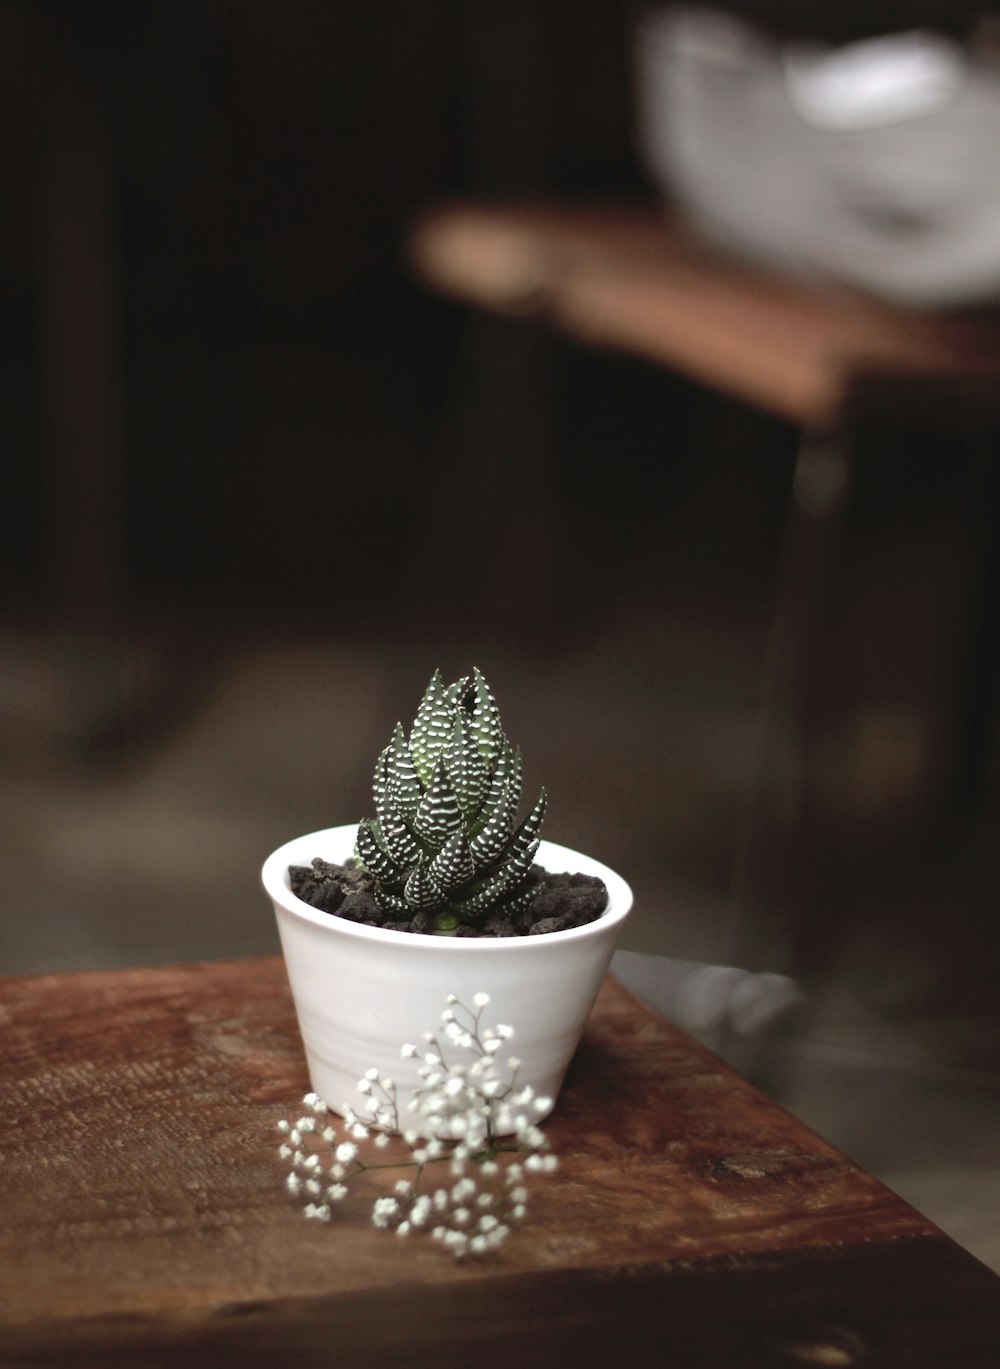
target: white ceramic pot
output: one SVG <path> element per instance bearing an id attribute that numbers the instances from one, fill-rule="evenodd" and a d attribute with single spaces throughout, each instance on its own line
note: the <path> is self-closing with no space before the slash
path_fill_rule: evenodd
<path id="1" fill-rule="evenodd" d="M 628 883 L 602 863 L 543 840 L 536 861 L 549 872 L 575 872 L 601 877 L 609 893 L 608 907 L 598 920 L 582 927 L 548 934 L 507 938 L 457 938 L 369 928 L 319 911 L 292 894 L 287 871 L 291 865 L 309 865 L 314 857 L 341 864 L 353 854 L 356 823 L 298 837 L 277 849 L 263 865 L 262 880 L 273 903 L 313 1089 L 340 1115 L 349 1104 L 361 1111 L 363 1099 L 356 1086 L 371 1066 L 396 1081 L 402 1115 L 418 1082 L 417 1061 L 400 1057 L 404 1042 L 420 1043 L 423 1031 L 437 1030 L 449 993 L 471 1008 L 477 992 L 491 995 L 483 1025 L 511 1024 L 515 1033 L 509 1046 L 520 1061 L 518 1080 L 554 1102 L 608 966 L 622 925 L 633 903 Z"/>

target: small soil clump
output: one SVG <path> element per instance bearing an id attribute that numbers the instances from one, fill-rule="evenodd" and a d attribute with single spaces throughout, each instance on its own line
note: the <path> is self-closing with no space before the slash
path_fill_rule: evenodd
<path id="1" fill-rule="evenodd" d="M 464 937 L 505 937 L 543 934 L 583 926 L 597 919 L 607 907 L 608 897 L 603 880 L 583 874 L 549 873 L 536 864 L 528 875 L 528 883 L 538 887 L 535 895 L 524 909 L 514 914 L 501 907 L 488 913 L 482 925 L 460 924 L 453 935 Z M 309 866 L 290 866 L 289 874 L 292 893 L 320 911 L 358 923 L 401 932 L 432 933 L 433 914 L 424 911 L 396 919 L 379 907 L 374 895 L 372 877 L 352 860 L 342 865 L 315 858 Z"/>

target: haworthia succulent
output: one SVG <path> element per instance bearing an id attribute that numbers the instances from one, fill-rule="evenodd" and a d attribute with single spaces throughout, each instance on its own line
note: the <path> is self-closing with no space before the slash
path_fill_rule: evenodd
<path id="1" fill-rule="evenodd" d="M 544 789 L 525 819 L 516 825 L 522 790 L 522 760 L 506 737 L 492 691 L 479 669 L 447 686 L 437 669 L 425 690 L 408 738 L 399 723 L 377 761 L 373 782 L 375 815 L 359 825 L 355 856 L 373 877 L 376 897 L 388 916 L 401 918 L 417 911 L 432 912 L 437 927 L 451 930 L 457 921 L 480 922 L 495 909 L 522 909 L 536 891 L 527 879 L 536 851 L 546 802 Z"/>

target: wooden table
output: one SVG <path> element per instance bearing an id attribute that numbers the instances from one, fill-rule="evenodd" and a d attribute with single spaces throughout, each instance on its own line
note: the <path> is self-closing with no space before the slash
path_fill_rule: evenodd
<path id="1" fill-rule="evenodd" d="M 0 1309 L 0 1362 L 3 1366 L 330 1365 L 359 1366 L 726 1365 L 996 1366 L 1000 1352 L 1000 1280 L 915 1211 L 610 979 L 605 983 L 548 1131 L 562 1164 L 558 1176 L 534 1184 L 530 1221 L 498 1253 L 481 1263 L 457 1264 L 428 1238 L 401 1240 L 370 1226 L 370 1200 L 350 1198 L 332 1225 L 307 1222 L 285 1191 L 275 1122 L 298 1111 L 307 1076 L 282 961 L 264 958 L 221 963 L 13 978 L 2 982 Z"/>

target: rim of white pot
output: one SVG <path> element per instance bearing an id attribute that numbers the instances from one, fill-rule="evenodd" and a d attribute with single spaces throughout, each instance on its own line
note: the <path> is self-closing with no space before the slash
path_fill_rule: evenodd
<path id="1" fill-rule="evenodd" d="M 622 924 L 631 909 L 634 898 L 629 884 L 609 866 L 576 850 L 543 839 L 534 861 L 550 873 L 580 873 L 598 877 L 605 883 L 609 903 L 599 917 L 583 926 L 529 936 L 495 937 L 463 937 L 400 931 L 368 926 L 315 908 L 293 893 L 289 881 L 289 865 L 309 865 L 315 856 L 341 864 L 347 856 L 327 854 L 334 843 L 352 837 L 348 856 L 353 853 L 353 837 L 359 824 L 351 823 L 303 834 L 279 846 L 264 862 L 260 876 L 267 894 L 290 913 L 320 928 L 335 928 L 338 934 L 370 943 L 416 944 L 433 945 L 440 953 L 460 956 L 489 948 L 499 954 L 511 953 L 527 944 L 557 946 L 590 939 Z"/>

